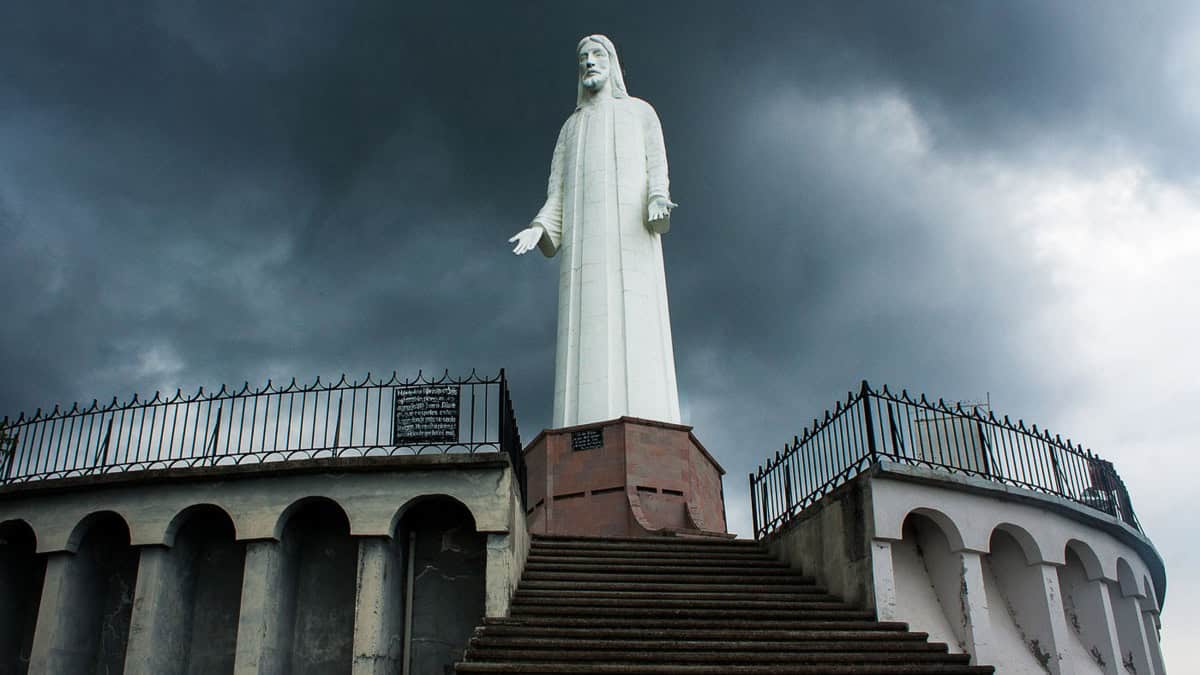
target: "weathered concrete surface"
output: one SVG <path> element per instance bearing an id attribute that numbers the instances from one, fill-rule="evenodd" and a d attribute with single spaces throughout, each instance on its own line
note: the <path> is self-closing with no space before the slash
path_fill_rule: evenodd
<path id="1" fill-rule="evenodd" d="M 433 494 L 447 495 L 467 505 L 480 532 L 509 532 L 509 510 L 498 505 L 509 503 L 513 490 L 507 458 L 497 452 L 472 455 L 433 455 L 360 458 L 257 465 L 168 470 L 67 479 L 0 487 L 0 522 L 16 518 L 28 522 L 37 535 L 39 553 L 76 550 L 81 532 L 76 527 L 88 514 L 103 510 L 118 513 L 129 525 L 132 545 L 171 544 L 179 513 L 196 504 L 213 504 L 231 517 L 239 540 L 280 539 L 287 508 L 302 498 L 323 497 L 338 503 L 345 510 L 354 536 L 389 536 L 406 502 Z"/>
<path id="2" fill-rule="evenodd" d="M 146 484 L 121 476 L 61 480 L 0 491 L 0 522 L 30 520 L 29 558 L 49 563 L 33 630 L 30 672 L 120 672 L 123 662 L 129 672 L 192 675 L 227 672 L 279 675 L 295 673 L 395 672 L 403 658 L 407 534 L 415 533 L 421 554 L 413 606 L 414 674 L 434 663 L 451 664 L 485 611 L 505 616 L 529 546 L 523 506 L 507 457 L 478 455 L 350 461 L 344 465 L 309 461 L 296 471 L 286 465 L 151 472 Z M 50 553 L 34 553 L 34 543 Z M 133 518 L 128 529 L 121 517 Z"/>
<path id="3" fill-rule="evenodd" d="M 192 572 L 190 640 L 186 673 L 190 675 L 203 675 L 233 672 L 243 579 L 245 544 L 234 540 L 233 526 L 223 516 L 217 519 L 213 513 L 210 517 L 196 518 L 175 540 L 195 541 L 191 561 Z"/>
<path id="4" fill-rule="evenodd" d="M 131 623 L 125 675 L 201 675 L 232 672 L 241 592 L 244 546 L 233 540 L 232 526 L 221 512 L 203 511 L 192 515 L 177 536 L 173 547 L 143 546 Z"/>
<path id="5" fill-rule="evenodd" d="M 85 530 L 76 554 L 61 553 L 51 556 L 48 560 L 38 622 L 31 655 L 30 673 L 119 673 L 123 671 L 135 584 L 138 571 L 138 552 L 128 545 L 128 534 L 123 523 L 111 514 L 105 514 L 84 524 Z"/>
<path id="6" fill-rule="evenodd" d="M 869 509 L 870 494 L 864 482 L 855 481 L 838 490 L 823 501 L 820 508 L 810 509 L 800 515 L 801 520 L 767 543 L 771 553 L 808 574 L 816 575 L 834 593 L 851 602 L 867 605 L 871 604 L 869 580 L 873 572 L 869 549 L 871 520 L 864 515 Z"/>
<path id="7" fill-rule="evenodd" d="M 294 589 L 295 602 L 288 673 L 292 675 L 334 675 L 351 673 L 358 545 L 348 534 L 348 525 L 338 507 L 330 502 L 318 501 L 305 506 L 288 520 L 283 540 L 295 540 L 296 552 Z"/>
<path id="8" fill-rule="evenodd" d="M 486 535 L 475 531 L 469 514 L 459 506 L 445 500 L 431 500 L 413 507 L 404 517 L 398 535 L 406 542 L 409 533 L 415 533 L 411 637 L 408 672 L 414 675 L 441 673 L 460 658 L 474 629 L 484 615 Z"/>
<path id="9" fill-rule="evenodd" d="M 292 551 L 287 551 L 282 543 L 274 541 L 256 541 L 247 543 L 245 557 L 234 672 L 238 675 L 284 675 L 287 669 L 292 627 L 285 618 L 294 615 L 294 585 L 288 582 L 293 578 Z"/>
<path id="10" fill-rule="evenodd" d="M 357 582 L 354 624 L 353 661 L 352 672 L 356 675 L 390 675 L 400 670 L 403 650 L 403 608 L 405 573 L 403 547 L 395 540 L 383 537 L 359 538 Z"/>
<path id="11" fill-rule="evenodd" d="M 1070 674 L 1124 671 L 1126 661 L 1140 673 L 1152 671 L 1161 658 L 1158 636 L 1159 601 L 1166 589 L 1162 560 L 1144 535 L 1105 513 L 1061 499 L 981 479 L 886 462 L 867 471 L 827 495 L 767 541 L 773 552 L 820 580 L 834 592 L 877 610 L 879 616 L 908 622 L 914 628 L 971 653 L 977 662 L 994 665 L 1005 672 Z M 1061 570 L 1073 557 L 1077 569 L 1064 576 Z"/>
<path id="12" fill-rule="evenodd" d="M 0 675 L 22 675 L 27 671 L 46 565 L 46 557 L 35 554 L 36 544 L 33 532 L 24 523 L 11 522 L 0 525 L 0 613 Z"/>

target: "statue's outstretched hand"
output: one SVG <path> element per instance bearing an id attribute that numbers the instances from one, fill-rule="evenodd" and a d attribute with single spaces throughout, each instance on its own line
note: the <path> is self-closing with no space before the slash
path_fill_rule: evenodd
<path id="1" fill-rule="evenodd" d="M 656 232 L 665 233 L 669 228 L 669 218 L 671 210 L 678 205 L 663 197 L 657 196 L 651 199 L 648 208 L 648 220 L 650 225 L 650 229 Z"/>
<path id="2" fill-rule="evenodd" d="M 671 210 L 678 205 L 663 197 L 654 197 L 651 201 L 648 207 L 648 215 L 650 221 L 662 220 L 670 215 Z"/>
<path id="3" fill-rule="evenodd" d="M 522 255 L 536 247 L 544 232 L 543 228 L 539 225 L 535 224 L 519 232 L 509 239 L 509 243 L 515 243 L 513 253 L 517 255 Z"/>

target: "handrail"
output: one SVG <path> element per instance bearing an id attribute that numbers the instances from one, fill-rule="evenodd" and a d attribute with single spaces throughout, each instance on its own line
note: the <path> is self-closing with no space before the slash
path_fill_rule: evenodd
<path id="1" fill-rule="evenodd" d="M 750 475 L 751 506 L 755 539 L 774 533 L 835 488 L 882 460 L 924 466 L 957 474 L 968 475 L 1063 498 L 1105 512 L 1140 530 L 1127 490 L 1112 464 L 1082 447 L 1021 420 L 1014 424 L 1008 417 L 998 418 L 989 410 L 982 413 L 979 406 L 948 405 L 941 398 L 933 404 L 923 395 L 914 400 L 905 389 L 895 395 L 886 386 L 875 392 L 865 379 L 858 390 L 824 414 Z"/>
<path id="2" fill-rule="evenodd" d="M 472 371 L 467 377 L 426 377 L 421 371 L 412 379 L 400 379 L 394 371 L 389 379 L 367 377 L 349 382 L 344 374 L 336 383 L 322 383 L 319 377 L 310 385 L 275 385 L 270 381 L 255 390 L 246 383 L 238 391 L 222 385 L 219 391 L 184 395 L 181 390 L 165 398 L 158 392 L 145 402 L 136 395 L 123 404 L 114 397 L 110 403 L 50 410 L 0 421 L 0 484 L 117 472 L 349 456 L 494 451 L 508 453 L 524 492 L 524 460 L 505 370 L 495 377 L 483 377 Z M 413 415 L 421 415 L 420 425 L 411 425 Z M 435 407 L 421 407 L 427 399 Z"/>

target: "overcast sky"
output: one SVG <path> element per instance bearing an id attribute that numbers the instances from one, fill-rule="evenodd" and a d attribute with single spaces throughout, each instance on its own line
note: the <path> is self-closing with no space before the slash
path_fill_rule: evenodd
<path id="1" fill-rule="evenodd" d="M 530 4 L 287 2 L 42 0 L 0 8 L 0 283 L 6 300 L 0 326 L 0 412 L 11 414 L 61 402 L 215 385 L 384 371 L 508 369 L 524 439 L 550 423 L 558 260 L 511 256 L 506 240 L 541 206 L 555 134 L 575 103 L 574 45 L 586 33 L 605 32 L 617 45 L 630 93 L 653 103 L 664 125 L 676 212 L 664 244 L 683 417 L 724 466 L 731 526 L 749 536 L 746 474 L 862 379 L 956 400 L 991 399 L 994 409 L 1069 436 L 1116 462 L 1146 531 L 1167 560 L 1166 654 L 1176 673 L 1188 667 L 1186 636 L 1200 634 L 1200 548 L 1196 535 L 1200 392 L 1200 3 L 956 2 L 745 5 L 741 3 Z"/>

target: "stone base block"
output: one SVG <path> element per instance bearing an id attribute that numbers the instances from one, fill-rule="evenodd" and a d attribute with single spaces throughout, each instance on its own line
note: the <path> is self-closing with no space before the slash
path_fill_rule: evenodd
<path id="1" fill-rule="evenodd" d="M 541 432 L 524 450 L 528 473 L 527 519 L 529 531 L 537 534 L 630 537 L 666 535 L 694 535 L 727 536 L 722 483 L 723 470 L 691 432 L 692 427 L 627 417 L 612 420 Z"/>

